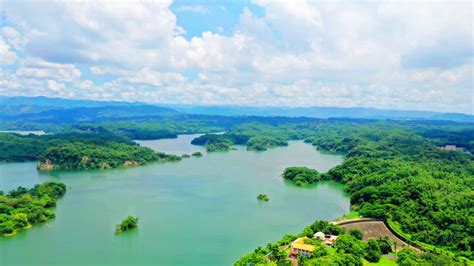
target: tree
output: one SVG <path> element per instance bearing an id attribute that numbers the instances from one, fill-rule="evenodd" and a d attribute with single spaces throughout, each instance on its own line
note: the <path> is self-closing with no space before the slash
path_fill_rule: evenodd
<path id="1" fill-rule="evenodd" d="M 400 265 L 403 266 L 418 265 L 417 257 L 414 251 L 410 249 L 405 248 L 398 252 L 398 258 L 396 262 Z"/>
<path id="2" fill-rule="evenodd" d="M 349 234 L 357 239 L 362 240 L 364 235 L 364 234 L 361 230 L 357 228 L 352 228 L 354 229 L 349 230 Z"/>
<path id="3" fill-rule="evenodd" d="M 12 216 L 12 218 L 13 226 L 18 229 L 24 228 L 28 226 L 28 223 L 27 214 L 23 213 L 17 213 Z"/>
<path id="4" fill-rule="evenodd" d="M 0 235 L 10 234 L 14 234 L 17 230 L 25 228 L 32 224 L 44 222 L 50 219 L 54 218 L 54 212 L 49 208 L 56 206 L 56 201 L 66 193 L 66 185 L 58 182 L 46 182 L 41 184 L 37 185 L 30 189 L 20 187 L 11 191 L 5 195 L 0 195 Z"/>
<path id="5" fill-rule="evenodd" d="M 260 194 L 257 196 L 257 200 L 262 201 L 269 201 L 269 199 L 268 195 L 264 194 Z"/>
<path id="6" fill-rule="evenodd" d="M 377 262 L 380 260 L 381 254 L 380 248 L 378 242 L 375 240 L 372 239 L 367 242 L 367 244 L 365 258 L 366 259 L 370 262 Z"/>
<path id="7" fill-rule="evenodd" d="M 385 237 L 377 239 L 378 245 L 379 243 L 380 250 L 382 254 L 390 254 L 388 253 L 392 252 L 391 242 L 388 237 Z"/>
<path id="8" fill-rule="evenodd" d="M 136 217 L 129 215 L 119 224 L 116 225 L 115 234 L 119 234 L 137 227 L 138 225 L 138 217 Z"/>
<path id="9" fill-rule="evenodd" d="M 365 252 L 364 247 L 364 242 L 361 241 L 352 236 L 347 234 L 343 234 L 338 237 L 334 245 L 338 253 L 345 253 L 352 254 L 358 257 L 362 256 Z"/>
<path id="10" fill-rule="evenodd" d="M 283 175 L 284 179 L 286 179 L 293 182 L 298 185 L 310 184 L 315 183 L 321 180 L 320 174 L 317 170 L 308 168 L 306 167 L 289 167 L 284 170 Z"/>
<path id="11" fill-rule="evenodd" d="M 270 249 L 270 255 L 272 259 L 278 262 L 281 261 L 285 260 L 287 255 L 286 254 L 286 253 L 279 248 L 280 247 L 276 245 L 272 245 L 272 247 Z"/>
<path id="12" fill-rule="evenodd" d="M 320 241 L 316 241 L 318 242 L 314 244 L 315 248 L 312 254 L 312 257 L 317 258 L 327 256 L 329 253 L 326 247 Z"/>

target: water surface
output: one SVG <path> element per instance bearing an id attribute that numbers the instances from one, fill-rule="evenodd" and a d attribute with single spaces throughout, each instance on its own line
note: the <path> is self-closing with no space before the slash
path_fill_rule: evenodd
<path id="1" fill-rule="evenodd" d="M 135 142 L 139 143 L 142 146 L 148 147 L 158 151 L 176 155 L 189 154 L 189 155 L 195 152 L 200 152 L 204 153 L 206 150 L 205 146 L 192 145 L 191 142 L 194 138 L 201 136 L 203 134 L 184 134 L 179 136 L 175 139 L 171 139 L 149 140 L 136 140 Z"/>
<path id="2" fill-rule="evenodd" d="M 284 182 L 280 175 L 286 166 L 308 166 L 324 171 L 339 163 L 343 157 L 318 153 L 312 146 L 301 142 L 290 142 L 290 146 L 271 149 L 265 152 L 249 152 L 243 148 L 225 153 L 210 153 L 201 158 L 189 158 L 177 163 L 153 164 L 135 168 L 79 172 L 59 172 L 51 174 L 39 174 L 35 169 L 35 163 L 16 163 L 0 164 L 0 189 L 7 191 L 20 185 L 28 187 L 47 180 L 58 180 L 67 184 L 70 189 L 58 203 L 55 219 L 9 238 L 0 238 L 0 265 L 230 265 L 237 259 L 257 247 L 279 239 L 286 233 L 297 233 L 316 219 L 336 219 L 349 211 L 349 198 L 343 193 L 341 185 L 333 183 L 322 183 L 314 188 L 300 188 Z M 113 234 L 115 224 L 129 214 L 140 217 L 138 230 L 117 236 Z M 269 202 L 261 203 L 256 200 L 258 193 L 265 193 L 271 198 Z"/>
<path id="3" fill-rule="evenodd" d="M 47 134 L 46 132 L 42 131 L 32 131 L 14 130 L 0 130 L 0 133 L 12 133 L 22 135 L 31 135 L 29 134 L 38 135 L 43 135 Z"/>

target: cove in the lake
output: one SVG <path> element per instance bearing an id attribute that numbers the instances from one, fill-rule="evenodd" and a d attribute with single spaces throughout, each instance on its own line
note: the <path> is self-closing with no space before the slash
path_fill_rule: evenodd
<path id="1" fill-rule="evenodd" d="M 285 183 L 280 175 L 286 166 L 309 166 L 323 172 L 341 162 L 343 157 L 319 153 L 312 145 L 292 141 L 288 147 L 281 147 L 262 152 L 250 152 L 241 147 L 231 152 L 206 154 L 200 158 L 189 158 L 177 163 L 159 163 L 133 168 L 78 172 L 58 172 L 43 174 L 37 173 L 35 163 L 12 163 L 0 164 L 0 189 L 7 191 L 20 185 L 27 187 L 49 180 L 60 180 L 70 188 L 65 197 L 58 202 L 55 219 L 22 232 L 13 237 L 0 239 L 0 265 L 121 265 L 125 264 L 142 265 L 229 265 L 258 246 L 264 246 L 270 241 L 276 241 L 289 232 L 297 233 L 316 219 L 332 220 L 349 212 L 349 200 L 341 185 L 334 183 L 321 183 L 312 189 L 298 187 Z M 127 215 L 139 216 L 139 229 L 115 236 L 113 227 Z M 175 149 L 178 154 L 191 152 L 190 142 L 184 142 Z M 270 200 L 264 204 L 255 199 L 260 193 L 267 194 Z M 171 154 L 171 150 L 160 150 Z"/>
<path id="2" fill-rule="evenodd" d="M 140 140 L 134 141 L 143 146 L 148 147 L 161 152 L 165 152 L 169 154 L 180 155 L 186 154 L 190 155 L 195 152 L 205 152 L 206 148 L 203 146 L 194 145 L 190 144 L 193 139 L 202 135 L 203 134 L 184 134 L 179 136 L 175 139 L 171 139 L 149 140 Z"/>

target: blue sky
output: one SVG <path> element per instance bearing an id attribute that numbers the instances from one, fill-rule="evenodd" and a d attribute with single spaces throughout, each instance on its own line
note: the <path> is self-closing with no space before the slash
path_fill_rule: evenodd
<path id="1" fill-rule="evenodd" d="M 110 1 L 74 2 L 4 1 L 0 5 L 0 95 L 39 95 L 70 98 L 212 105 L 221 104 L 264 106 L 312 106 L 367 107 L 473 113 L 473 18 L 472 3 L 468 1 L 445 2 L 441 1 L 364 2 L 350 1 L 270 1 L 266 0 L 238 1 Z"/>

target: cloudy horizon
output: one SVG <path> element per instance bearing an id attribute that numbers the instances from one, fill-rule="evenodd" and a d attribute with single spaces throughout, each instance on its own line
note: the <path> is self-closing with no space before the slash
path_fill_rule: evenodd
<path id="1" fill-rule="evenodd" d="M 13 96 L 42 96 L 78 99 L 129 101 L 163 104 L 192 104 L 207 105 L 365 107 L 400 110 L 420 110 L 474 114 L 473 69 L 473 4 L 469 1 L 447 2 L 410 2 L 282 1 L 267 1 L 263 0 L 232 2 L 181 1 L 135 2 L 122 1 L 72 2 L 49 1 L 19 2 L 0 0 L 0 95 Z"/>

